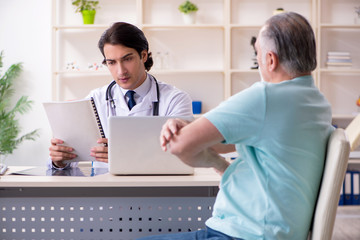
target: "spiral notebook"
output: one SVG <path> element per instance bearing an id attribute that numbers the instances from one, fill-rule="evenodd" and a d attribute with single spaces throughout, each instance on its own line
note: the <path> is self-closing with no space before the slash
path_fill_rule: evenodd
<path id="1" fill-rule="evenodd" d="M 68 162 L 81 161 L 91 161 L 95 159 L 90 156 L 90 149 L 97 145 L 97 140 L 100 138 L 105 138 L 105 136 L 98 114 L 94 100 L 92 98 L 83 100 L 60 102 L 48 102 L 42 103 L 46 112 L 53 136 L 64 141 L 64 145 L 74 148 L 74 152 L 72 152 L 78 156 L 76 158 L 68 161 Z"/>

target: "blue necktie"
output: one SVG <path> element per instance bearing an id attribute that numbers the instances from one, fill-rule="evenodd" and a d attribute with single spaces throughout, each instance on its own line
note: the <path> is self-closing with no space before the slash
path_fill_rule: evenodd
<path id="1" fill-rule="evenodd" d="M 136 103 L 134 97 L 135 92 L 132 90 L 130 90 L 126 92 L 125 96 L 129 98 L 128 102 L 128 106 L 130 110 L 136 105 Z"/>

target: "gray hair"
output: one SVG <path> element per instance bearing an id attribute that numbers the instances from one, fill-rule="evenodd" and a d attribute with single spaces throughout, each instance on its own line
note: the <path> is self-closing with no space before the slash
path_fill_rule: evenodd
<path id="1" fill-rule="evenodd" d="M 288 12 L 276 15 L 270 18 L 266 23 L 260 34 L 261 34 L 260 41 L 260 46 L 262 50 L 262 61 L 264 62 L 267 52 L 271 51 L 278 55 L 279 63 L 290 76 L 295 77 L 304 73 L 313 71 L 317 67 L 316 52 L 316 46 L 314 33 L 310 24 L 303 16 L 293 12 Z"/>

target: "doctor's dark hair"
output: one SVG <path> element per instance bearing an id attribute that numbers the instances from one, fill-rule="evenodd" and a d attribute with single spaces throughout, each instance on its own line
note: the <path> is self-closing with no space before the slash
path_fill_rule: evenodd
<path id="1" fill-rule="evenodd" d="M 98 43 L 98 46 L 101 52 L 104 57 L 103 64 L 106 64 L 105 56 L 104 51 L 104 44 L 118 45 L 122 45 L 126 47 L 135 49 L 138 53 L 140 57 L 143 50 L 147 50 L 148 56 L 147 60 L 144 64 L 146 70 L 149 71 L 153 65 L 153 61 L 151 52 L 149 52 L 149 46 L 148 42 L 144 34 L 140 29 L 135 26 L 128 23 L 122 22 L 116 22 L 109 28 L 103 33 Z"/>
<path id="2" fill-rule="evenodd" d="M 262 41 L 260 41 L 261 47 L 267 51 L 262 51 L 264 55 L 268 51 L 271 51 L 278 55 L 279 63 L 290 76 L 295 77 L 305 73 L 313 71 L 317 67 L 316 52 L 316 46 L 314 33 L 310 24 L 303 16 L 293 12 L 289 12 L 276 15 L 270 18 L 266 23 L 261 34 Z"/>

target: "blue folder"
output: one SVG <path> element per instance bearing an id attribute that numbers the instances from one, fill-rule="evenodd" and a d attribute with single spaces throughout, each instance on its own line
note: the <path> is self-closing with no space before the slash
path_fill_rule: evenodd
<path id="1" fill-rule="evenodd" d="M 344 205 L 344 192 L 345 180 L 344 180 L 342 185 L 341 188 L 340 193 L 339 204 L 337 205 L 341 206 Z"/>
<path id="2" fill-rule="evenodd" d="M 360 172 L 358 171 L 351 171 L 352 177 L 352 205 L 359 205 L 360 203 L 360 194 L 359 196 L 360 189 L 359 184 L 360 186 Z"/>
<path id="3" fill-rule="evenodd" d="M 344 205 L 352 205 L 352 183 L 351 185 L 352 179 L 351 175 L 352 177 L 351 171 L 347 171 L 345 177 L 344 197 Z"/>

